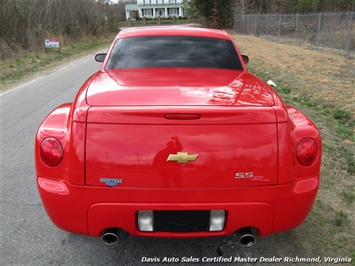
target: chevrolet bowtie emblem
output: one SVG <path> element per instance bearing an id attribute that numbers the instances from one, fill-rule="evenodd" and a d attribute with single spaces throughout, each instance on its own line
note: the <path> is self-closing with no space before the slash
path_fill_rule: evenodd
<path id="1" fill-rule="evenodd" d="M 190 155 L 186 152 L 177 152 L 177 154 L 170 154 L 168 157 L 167 161 L 175 161 L 180 164 L 185 164 L 189 162 L 190 161 L 195 161 L 198 156 L 198 154 L 190 154 Z"/>

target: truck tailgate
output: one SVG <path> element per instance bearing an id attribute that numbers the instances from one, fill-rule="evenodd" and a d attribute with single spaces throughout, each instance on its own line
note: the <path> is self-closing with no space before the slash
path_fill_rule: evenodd
<path id="1" fill-rule="evenodd" d="M 272 185 L 277 183 L 278 156 L 277 151 L 277 125 L 274 110 L 270 107 L 230 108 L 224 107 L 215 107 L 214 111 L 209 108 L 193 107 L 183 109 L 171 107 L 140 108 L 130 107 L 91 107 L 88 113 L 86 140 L 86 185 L 93 186 L 112 186 L 128 188 L 140 187 L 161 188 L 195 188 L 257 186 Z"/>

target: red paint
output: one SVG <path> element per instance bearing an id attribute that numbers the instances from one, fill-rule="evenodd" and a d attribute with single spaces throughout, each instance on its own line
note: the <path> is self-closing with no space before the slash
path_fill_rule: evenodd
<path id="1" fill-rule="evenodd" d="M 152 68 L 105 70 L 106 59 L 101 69 L 84 83 L 73 102 L 58 107 L 41 123 L 36 136 L 35 155 L 38 188 L 45 208 L 52 221 L 59 227 L 70 232 L 99 236 L 104 229 L 111 227 L 121 228 L 133 235 L 157 237 L 194 237 L 227 236 L 244 227 L 255 227 L 261 236 L 292 229 L 301 224 L 311 209 L 318 189 L 321 158 L 321 138 L 316 126 L 297 109 L 285 105 L 275 91 L 260 79 L 244 70 L 174 68 Z M 139 210 L 225 210 L 227 214 L 225 230 L 217 232 L 140 232 L 137 228 L 136 215 Z M 229 35 L 221 31 L 193 28 L 163 28 L 124 30 L 116 38 L 153 35 L 202 36 L 230 40 Z M 46 165 L 40 156 L 40 145 L 45 138 L 57 139 L 63 147 L 63 157 L 57 166 Z M 315 141 L 319 153 L 310 166 L 303 166 L 297 158 L 298 142 L 308 137 Z M 176 153 L 198 154 L 196 160 L 183 164 L 167 160 L 168 156 Z"/>
<path id="2" fill-rule="evenodd" d="M 262 81 L 249 73 L 236 70 L 210 69 L 168 68 L 166 69 L 158 68 L 152 69 L 134 69 L 112 70 L 103 71 L 99 72 L 91 82 L 87 95 L 87 104 L 94 106 L 140 105 L 160 105 L 169 106 L 179 105 L 194 106 L 198 105 L 205 106 L 213 105 L 234 106 L 274 106 L 274 101 L 273 96 L 274 92 Z"/>

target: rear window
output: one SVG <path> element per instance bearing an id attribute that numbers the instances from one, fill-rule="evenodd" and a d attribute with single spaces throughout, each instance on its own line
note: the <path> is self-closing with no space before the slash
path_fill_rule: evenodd
<path id="1" fill-rule="evenodd" d="M 234 46 L 232 42 L 228 40 L 214 38 L 187 36 L 147 36 L 143 37 L 122 38 L 117 40 L 109 57 L 106 69 L 135 68 L 154 68 L 158 67 L 185 68 L 211 68 L 224 69 L 243 70 L 242 66 Z"/>

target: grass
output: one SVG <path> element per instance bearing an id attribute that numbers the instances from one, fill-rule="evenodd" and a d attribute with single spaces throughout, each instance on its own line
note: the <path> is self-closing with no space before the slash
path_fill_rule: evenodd
<path id="1" fill-rule="evenodd" d="M 336 218 L 335 216 L 334 224 L 339 227 L 340 227 L 346 223 L 348 219 L 348 215 L 343 211 L 340 211 L 336 213 Z"/>
<path id="2" fill-rule="evenodd" d="M 352 190 L 354 191 L 351 191 L 347 189 L 345 189 L 341 194 L 341 195 L 344 199 L 349 205 L 353 203 L 355 200 L 355 189 Z"/>
<path id="3" fill-rule="evenodd" d="M 355 82 L 355 62 L 353 58 L 346 59 L 341 55 L 334 54 L 319 50 L 312 50 L 286 44 L 281 44 L 250 36 L 234 36 L 234 38 L 242 53 L 251 57 L 248 66 L 249 71 L 266 80 L 272 79 L 277 85 L 275 89 L 286 103 L 298 108 L 314 121 L 321 133 L 323 144 L 323 151 L 321 175 L 321 184 L 315 204 L 303 227 L 298 232 L 310 241 L 312 248 L 312 253 L 307 249 L 301 250 L 303 255 L 345 256 L 352 257 L 355 261 L 355 211 Z M 312 234 L 312 238 L 307 237 Z"/>
<path id="4" fill-rule="evenodd" d="M 92 51 L 104 46 L 108 47 L 112 41 L 112 37 L 108 38 L 102 39 L 90 39 L 65 45 L 63 44 L 59 53 L 59 49 L 48 49 L 48 52 L 42 51 L 20 54 L 11 59 L 2 61 L 0 63 L 0 91 L 3 91 L 13 84 L 40 71 L 57 65 L 67 59 L 86 54 L 90 51 Z"/>

